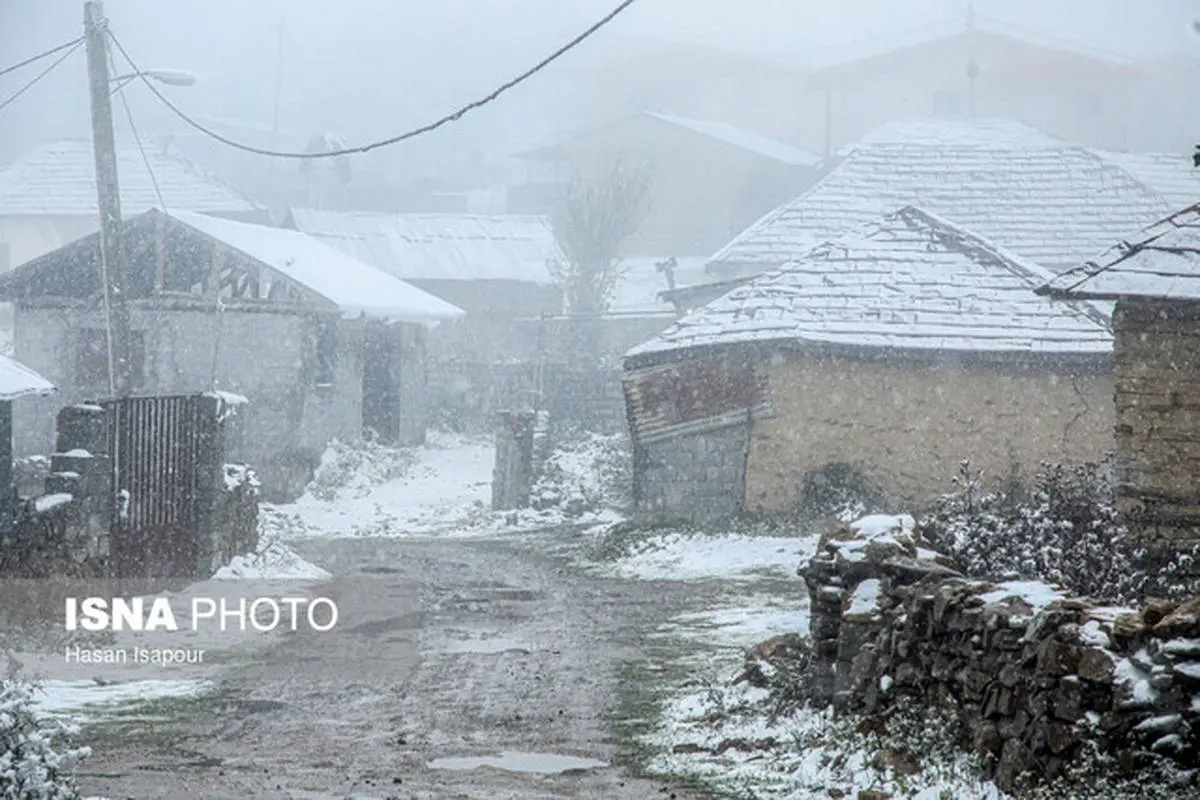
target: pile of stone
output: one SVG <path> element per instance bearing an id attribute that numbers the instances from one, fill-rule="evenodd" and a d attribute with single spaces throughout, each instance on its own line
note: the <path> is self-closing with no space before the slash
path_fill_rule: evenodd
<path id="1" fill-rule="evenodd" d="M 1168 757 L 1186 768 L 1200 767 L 1200 598 L 1182 603 L 1150 599 L 1139 609 L 1107 607 L 1085 599 L 1068 597 L 1054 586 L 1028 581 L 997 583 L 966 578 L 946 557 L 922 545 L 919 530 L 911 517 L 870 516 L 824 537 L 814 558 L 800 569 L 812 597 L 811 658 L 806 680 L 812 701 L 844 711 L 871 714 L 886 713 L 905 698 L 956 712 L 967 747 L 984 757 L 999 787 L 1011 791 L 1023 775 L 1043 779 L 1057 776 L 1092 743 L 1130 770 L 1138 768 L 1149 753 Z"/>

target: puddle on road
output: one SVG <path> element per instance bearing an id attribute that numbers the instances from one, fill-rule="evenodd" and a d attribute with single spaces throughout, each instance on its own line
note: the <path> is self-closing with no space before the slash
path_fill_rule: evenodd
<path id="1" fill-rule="evenodd" d="M 454 654 L 497 654 L 511 652 L 529 655 L 534 649 L 530 643 L 520 638 L 506 635 L 498 630 L 456 630 L 448 632 L 452 638 L 444 639 L 428 649 L 432 652 Z"/>
<path id="2" fill-rule="evenodd" d="M 606 762 L 591 759 L 548 753 L 539 753 L 506 751 L 496 755 L 468 757 L 448 757 L 435 759 L 429 762 L 428 766 L 433 769 L 460 771 L 467 771 L 485 767 L 511 772 L 543 774 L 557 774 L 579 770 L 588 770 L 609 766 Z"/>

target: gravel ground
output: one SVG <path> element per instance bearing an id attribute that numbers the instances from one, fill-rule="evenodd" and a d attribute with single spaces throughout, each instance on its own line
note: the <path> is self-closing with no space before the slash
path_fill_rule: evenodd
<path id="1" fill-rule="evenodd" d="M 634 777 L 635 754 L 622 732 L 641 723 L 648 686 L 637 683 L 672 659 L 648 634 L 660 623 L 702 602 L 705 586 L 603 579 L 583 574 L 533 539 L 485 540 L 348 539 L 295 542 L 303 557 L 334 574 L 317 592 L 336 599 L 341 614 L 336 629 L 326 633 L 302 632 L 215 669 L 216 692 L 201 699 L 161 701 L 135 714 L 84 729 L 94 753 L 80 779 L 85 794 L 115 798 L 437 798 L 700 798 L 708 794 Z M 476 769 L 438 768 L 435 760 L 489 756 L 504 752 L 547 754 L 585 759 L 577 763 L 527 756 Z"/>

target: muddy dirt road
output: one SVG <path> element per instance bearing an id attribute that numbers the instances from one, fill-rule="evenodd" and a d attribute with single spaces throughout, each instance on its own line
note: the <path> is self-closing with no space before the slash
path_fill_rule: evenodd
<path id="1" fill-rule="evenodd" d="M 95 753 L 83 767 L 83 792 L 111 798 L 430 798 L 699 798 L 707 795 L 631 776 L 626 730 L 645 710 L 634 675 L 654 670 L 661 655 L 646 634 L 657 624 L 689 606 L 700 586 L 608 580 L 585 575 L 527 538 L 523 540 L 312 540 L 294 545 L 302 555 L 335 575 L 318 593 L 335 598 L 341 615 L 334 631 L 294 633 L 282 644 L 213 673 L 218 690 L 205 698 L 156 704 L 156 719 L 134 718 L 85 729 Z M 469 759 L 513 753 L 497 765 L 473 769 Z"/>

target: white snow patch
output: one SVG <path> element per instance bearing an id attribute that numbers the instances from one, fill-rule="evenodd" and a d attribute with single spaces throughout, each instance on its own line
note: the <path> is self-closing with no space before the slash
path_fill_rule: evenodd
<path id="1" fill-rule="evenodd" d="M 844 611 L 844 615 L 872 615 L 879 611 L 879 597 L 881 582 L 877 579 L 868 579 L 861 581 L 852 594 Z"/>
<path id="2" fill-rule="evenodd" d="M 273 541 L 262 546 L 256 554 L 234 557 L 229 564 L 219 569 L 213 576 L 213 580 L 325 580 L 331 577 L 329 572 L 304 560 L 283 542 Z"/>
<path id="3" fill-rule="evenodd" d="M 1059 600 L 1065 599 L 1066 595 L 1060 590 L 1040 581 L 1012 581 L 999 584 L 997 589 L 979 596 L 986 603 L 995 603 L 1010 597 L 1017 597 L 1023 600 L 1036 612 Z"/>
<path id="4" fill-rule="evenodd" d="M 1122 658 L 1116 664 L 1114 670 L 1114 679 L 1116 684 L 1128 687 L 1133 701 L 1139 704 L 1150 704 L 1156 701 L 1158 695 L 1149 682 L 1148 677 L 1128 658 Z"/>
<path id="5" fill-rule="evenodd" d="M 76 458 L 92 458 L 93 454 L 88 450 L 81 448 L 76 448 L 60 454 L 67 457 Z"/>
<path id="6" fill-rule="evenodd" d="M 434 759 L 427 765 L 432 769 L 455 770 L 465 771 L 485 767 L 510 772 L 545 774 L 554 774 L 574 770 L 602 768 L 609 765 L 605 762 L 593 759 L 549 753 L 531 753 L 506 751 L 495 755 L 468 757 L 447 757 Z"/>
<path id="7" fill-rule="evenodd" d="M 33 696 L 33 704 L 36 711 L 46 716 L 69 718 L 77 722 L 90 719 L 121 706 L 166 698 L 185 698 L 194 697 L 208 690 L 211 685 L 203 680 L 143 680 L 100 684 L 94 680 L 67 681 L 63 680 L 42 680 Z"/>
<path id="8" fill-rule="evenodd" d="M 911 536 L 915 532 L 916 523 L 914 518 L 909 515 L 895 515 L 877 514 L 867 516 L 852 522 L 849 527 L 853 532 L 862 537 L 873 539 L 879 537 L 890 536 L 898 534 Z"/>
<path id="9" fill-rule="evenodd" d="M 1107 633 L 1103 630 L 1099 621 L 1095 620 L 1089 620 L 1080 628 L 1080 639 L 1083 644 L 1104 648 L 1111 647 L 1111 640 Z"/>
<path id="10" fill-rule="evenodd" d="M 69 493 L 55 493 L 38 497 L 33 502 L 35 512 L 40 514 L 45 513 L 69 504 L 74 500 L 74 496 Z"/>
<path id="11" fill-rule="evenodd" d="M 669 534 L 647 540 L 638 551 L 607 567 L 606 572 L 621 577 L 644 580 L 669 580 L 684 581 L 716 578 L 744 579 L 767 573 L 793 576 L 797 566 L 815 553 L 818 537 L 773 537 L 732 534 L 716 536 Z"/>
<path id="12" fill-rule="evenodd" d="M 743 649 L 778 635 L 789 633 L 809 634 L 810 614 L 806 603 L 790 602 L 788 606 L 781 606 L 776 598 L 751 598 L 752 602 L 730 606 L 721 606 L 704 611 L 693 612 L 676 616 L 663 630 L 671 634 L 683 634 L 691 638 L 703 640 L 715 646 Z"/>

